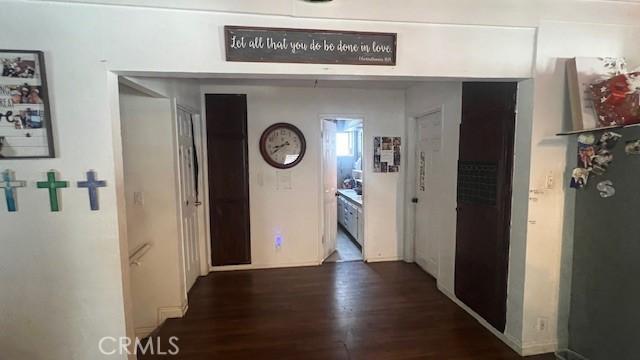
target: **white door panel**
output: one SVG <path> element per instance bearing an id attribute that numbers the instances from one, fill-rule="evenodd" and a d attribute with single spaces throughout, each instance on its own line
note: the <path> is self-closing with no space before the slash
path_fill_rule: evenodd
<path id="1" fill-rule="evenodd" d="M 336 248 L 337 226 L 337 199 L 336 195 L 337 189 L 337 169 L 336 146 L 336 126 L 335 122 L 327 120 L 323 120 L 323 178 L 324 187 L 323 190 L 324 214 L 323 239 L 323 258 L 328 257 Z"/>
<path id="2" fill-rule="evenodd" d="M 416 119 L 416 187 L 415 192 L 417 200 L 415 211 L 415 254 L 417 262 L 428 272 L 437 278 L 438 258 L 439 247 L 437 239 L 428 230 L 438 226 L 436 214 L 432 212 L 434 207 L 428 205 L 437 203 L 437 194 L 430 190 L 430 177 L 436 175 L 431 173 L 433 169 L 433 163 L 434 153 L 440 152 L 441 142 L 441 112 L 435 112 Z"/>
<path id="3" fill-rule="evenodd" d="M 197 179 L 195 174 L 196 158 L 194 152 L 193 123 L 194 115 L 178 107 L 177 115 L 178 143 L 180 182 L 180 191 L 182 226 L 181 232 L 182 238 L 183 262 L 185 273 L 185 283 L 187 292 L 192 287 L 200 274 L 200 259 L 198 239 L 197 193 L 196 184 Z"/>

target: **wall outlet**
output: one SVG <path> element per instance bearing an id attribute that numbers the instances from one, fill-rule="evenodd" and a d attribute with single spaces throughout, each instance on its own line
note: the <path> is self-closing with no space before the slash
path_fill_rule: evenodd
<path id="1" fill-rule="evenodd" d="M 274 244 L 276 249 L 280 249 L 282 245 L 283 241 L 283 239 L 282 235 L 276 235 L 274 242 Z"/>
<path id="2" fill-rule="evenodd" d="M 538 332 L 546 332 L 548 328 L 548 319 L 543 317 L 539 317 L 537 320 L 536 328 Z"/>

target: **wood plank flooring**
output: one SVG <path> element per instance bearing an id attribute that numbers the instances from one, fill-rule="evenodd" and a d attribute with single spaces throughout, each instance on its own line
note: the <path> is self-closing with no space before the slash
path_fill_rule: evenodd
<path id="1" fill-rule="evenodd" d="M 503 360 L 522 359 L 436 289 L 435 280 L 415 265 L 402 262 L 373 263 L 343 262 L 313 267 L 213 273 L 199 279 L 189 295 L 190 308 L 184 319 L 169 319 L 157 332 L 165 345 L 170 335 L 179 337 L 180 354 L 175 359 L 324 359 L 448 359 L 457 360 L 480 359 Z M 553 360 L 554 356 L 546 355 L 528 359 L 535 360 Z M 140 356 L 140 359 L 153 359 L 155 356 Z"/>

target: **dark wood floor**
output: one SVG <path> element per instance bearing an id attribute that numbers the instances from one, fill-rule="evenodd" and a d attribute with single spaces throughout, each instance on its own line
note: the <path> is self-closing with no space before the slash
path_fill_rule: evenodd
<path id="1" fill-rule="evenodd" d="M 415 265 L 398 262 L 367 264 L 360 262 L 343 262 L 314 267 L 214 273 L 200 279 L 189 294 L 190 309 L 183 319 L 169 319 L 158 332 L 165 342 L 170 335 L 179 337 L 180 354 L 172 358 L 187 359 L 321 359 L 325 360 L 336 359 L 522 359 L 436 289 L 435 281 Z M 555 359 L 550 354 L 528 359 L 542 360 Z"/>

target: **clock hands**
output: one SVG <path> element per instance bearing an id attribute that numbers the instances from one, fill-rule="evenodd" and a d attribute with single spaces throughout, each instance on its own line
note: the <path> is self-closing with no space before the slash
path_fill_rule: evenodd
<path id="1" fill-rule="evenodd" d="M 283 148 L 284 147 L 290 145 L 290 144 L 288 141 L 284 143 L 276 146 L 274 146 L 274 149 L 271 153 L 272 156 L 274 154 Z"/>

